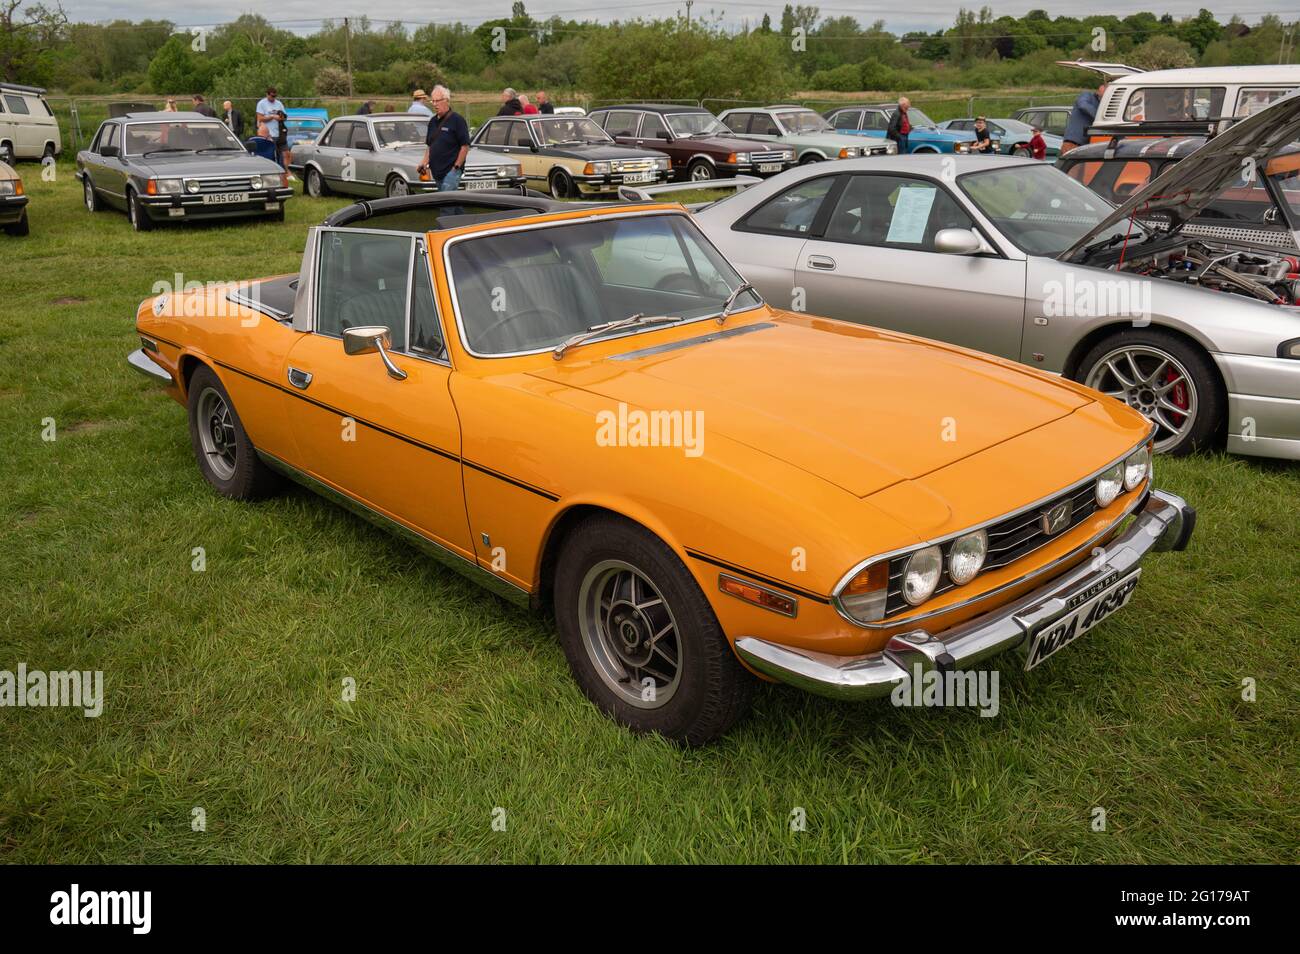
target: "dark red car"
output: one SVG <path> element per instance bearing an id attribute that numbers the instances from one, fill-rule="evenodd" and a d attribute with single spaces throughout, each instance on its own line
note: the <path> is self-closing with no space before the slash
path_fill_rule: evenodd
<path id="1" fill-rule="evenodd" d="M 639 147 L 661 152 L 670 157 L 673 176 L 680 180 L 704 180 L 733 177 L 738 174 L 768 177 L 795 165 L 795 153 L 789 147 L 760 140 L 737 137 L 712 114 L 701 107 L 677 105 L 639 104 L 604 107 L 591 111 L 588 115 L 621 145 Z"/>

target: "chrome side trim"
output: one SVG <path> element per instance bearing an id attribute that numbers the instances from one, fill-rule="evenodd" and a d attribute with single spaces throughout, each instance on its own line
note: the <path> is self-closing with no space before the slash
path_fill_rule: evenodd
<path id="1" fill-rule="evenodd" d="M 672 342 L 611 356 L 608 360 L 617 361 L 626 361 L 674 351 L 722 339 L 736 337 L 758 331 L 776 327 L 774 322 L 763 321 L 752 324 Z"/>
<path id="2" fill-rule="evenodd" d="M 130 352 L 127 359 L 129 365 L 152 380 L 169 386 L 175 383 L 170 373 L 166 369 L 150 358 L 143 348 Z"/>
<path id="3" fill-rule="evenodd" d="M 308 230 L 295 298 L 292 326 L 296 331 L 309 332 L 313 329 L 314 295 L 314 278 L 316 270 L 317 252 L 321 227 L 312 225 Z"/>
<path id="4" fill-rule="evenodd" d="M 1078 566 L 1043 590 L 1033 591 L 985 615 L 936 633 L 920 629 L 891 637 L 882 651 L 854 656 L 840 656 L 787 646 L 754 637 L 739 637 L 734 644 L 740 658 L 758 672 L 813 693 L 837 699 L 857 700 L 883 697 L 914 676 L 915 669 L 949 671 L 974 666 L 995 655 L 1014 648 L 1027 649 L 1027 634 L 1070 609 L 1070 600 L 1113 573 L 1118 580 L 1133 573 L 1148 552 L 1182 548 L 1194 525 L 1194 513 L 1178 496 L 1155 489 L 1147 498 L 1141 513 L 1127 531 L 1094 559 Z"/>
<path id="5" fill-rule="evenodd" d="M 844 610 L 839 599 L 839 594 L 856 575 L 872 564 L 932 545 L 941 545 L 962 536 L 1024 514 L 1056 498 L 1076 491 L 1093 481 L 1103 472 L 1121 462 L 1140 448 L 1150 442 L 1155 432 L 1154 424 L 1143 439 L 1117 458 L 1078 481 L 1020 508 L 976 524 L 956 532 L 880 554 L 861 561 L 843 575 L 832 591 L 832 602 L 841 617 L 856 626 L 866 628 L 889 628 L 949 612 L 987 598 L 1005 589 L 1035 577 L 1077 554 L 1077 549 L 1049 565 L 988 592 L 925 614 L 864 623 L 855 619 Z M 1137 497 L 1111 525 L 1112 527 L 1131 513 L 1145 498 L 1145 493 L 1130 492 Z M 1087 546 L 1109 532 L 1108 528 L 1082 546 Z"/>
<path id="6" fill-rule="evenodd" d="M 308 489 L 337 504 L 428 554 L 442 564 L 517 606 L 528 608 L 530 604 L 530 593 L 509 581 L 487 571 L 439 543 L 397 521 L 380 513 L 358 500 L 326 484 L 275 456 L 257 449 L 258 457 L 269 467 Z"/>
<path id="7" fill-rule="evenodd" d="M 227 300 L 233 303 L 261 313 L 278 321 L 283 321 L 291 317 L 290 314 L 265 304 L 245 294 L 240 290 L 232 290 L 226 294 Z"/>

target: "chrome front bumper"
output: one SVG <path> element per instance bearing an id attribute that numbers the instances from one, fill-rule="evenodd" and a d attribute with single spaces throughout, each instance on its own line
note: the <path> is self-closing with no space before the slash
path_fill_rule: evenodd
<path id="1" fill-rule="evenodd" d="M 1036 626 L 1065 612 L 1069 599 L 1116 570 L 1122 576 L 1135 567 L 1150 550 L 1184 550 L 1195 526 L 1196 512 L 1176 495 L 1155 489 L 1136 515 L 1130 527 L 1096 556 L 1046 585 L 992 612 L 933 635 L 922 628 L 892 637 L 883 651 L 859 656 L 839 656 L 788 647 L 752 637 L 737 638 L 735 645 L 739 656 L 756 671 L 813 693 L 838 699 L 857 700 L 885 696 L 912 674 L 919 663 L 924 670 L 968 668 L 1009 649 L 1027 647 L 1027 635 Z"/>
<path id="2" fill-rule="evenodd" d="M 166 369 L 152 359 L 144 349 L 137 349 L 128 355 L 127 362 L 133 368 L 156 382 L 168 385 L 174 384 L 172 376 Z"/>

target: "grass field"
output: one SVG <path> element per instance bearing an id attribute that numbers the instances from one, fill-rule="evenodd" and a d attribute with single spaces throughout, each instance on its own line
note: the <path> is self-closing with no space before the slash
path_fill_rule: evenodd
<path id="1" fill-rule="evenodd" d="M 1130 607 L 1032 675 L 1004 666 L 999 716 L 981 719 L 974 709 L 928 710 L 831 703 L 773 685 L 761 688 L 751 717 L 714 748 L 685 752 L 654 738 L 634 737 L 599 715 L 571 681 L 551 622 L 508 606 L 365 523 L 300 490 L 254 506 L 217 498 L 201 480 L 190 454 L 183 410 L 126 366 L 136 305 L 158 280 L 240 278 L 296 270 L 305 229 L 343 201 L 292 199 L 287 223 L 171 228 L 136 236 L 120 213 L 86 213 L 70 165 L 50 184 L 23 163 L 32 202 L 29 239 L 0 238 L 0 555 L 0 668 L 104 670 L 106 706 L 97 720 L 70 709 L 0 708 L 0 862 L 1050 862 L 1296 862 L 1299 843 L 1300 467 L 1212 455 L 1157 463 L 1158 482 L 1200 508 L 1198 533 L 1187 553 L 1154 556 Z M 356 680 L 356 701 L 341 702 L 342 680 Z M 206 571 L 192 570 L 193 547 L 205 548 Z M 43 419 L 54 418 L 58 439 L 42 440 Z M 1254 703 L 1241 698 L 1245 678 L 1258 684 Z M 806 831 L 791 830 L 794 810 L 806 812 Z M 1094 808 L 1106 809 L 1105 831 L 1093 830 Z M 204 810 L 206 831 L 191 830 L 194 809 Z M 506 831 L 493 830 L 494 809 L 505 809 Z"/>

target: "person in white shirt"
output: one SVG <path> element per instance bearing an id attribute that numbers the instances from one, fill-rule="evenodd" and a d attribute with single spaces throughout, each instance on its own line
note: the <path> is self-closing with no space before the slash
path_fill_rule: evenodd
<path id="1" fill-rule="evenodd" d="M 423 89 L 416 89 L 412 95 L 412 102 L 408 109 L 408 113 L 419 113 L 427 115 L 431 117 L 435 114 L 428 104 L 428 96 Z"/>
<path id="2" fill-rule="evenodd" d="M 285 116 L 283 104 L 278 100 L 278 93 L 275 87 L 267 87 L 266 96 L 256 105 L 256 122 L 265 123 L 269 138 L 277 144 L 280 165 L 285 168 L 284 154 L 287 150 L 282 122 Z"/>

